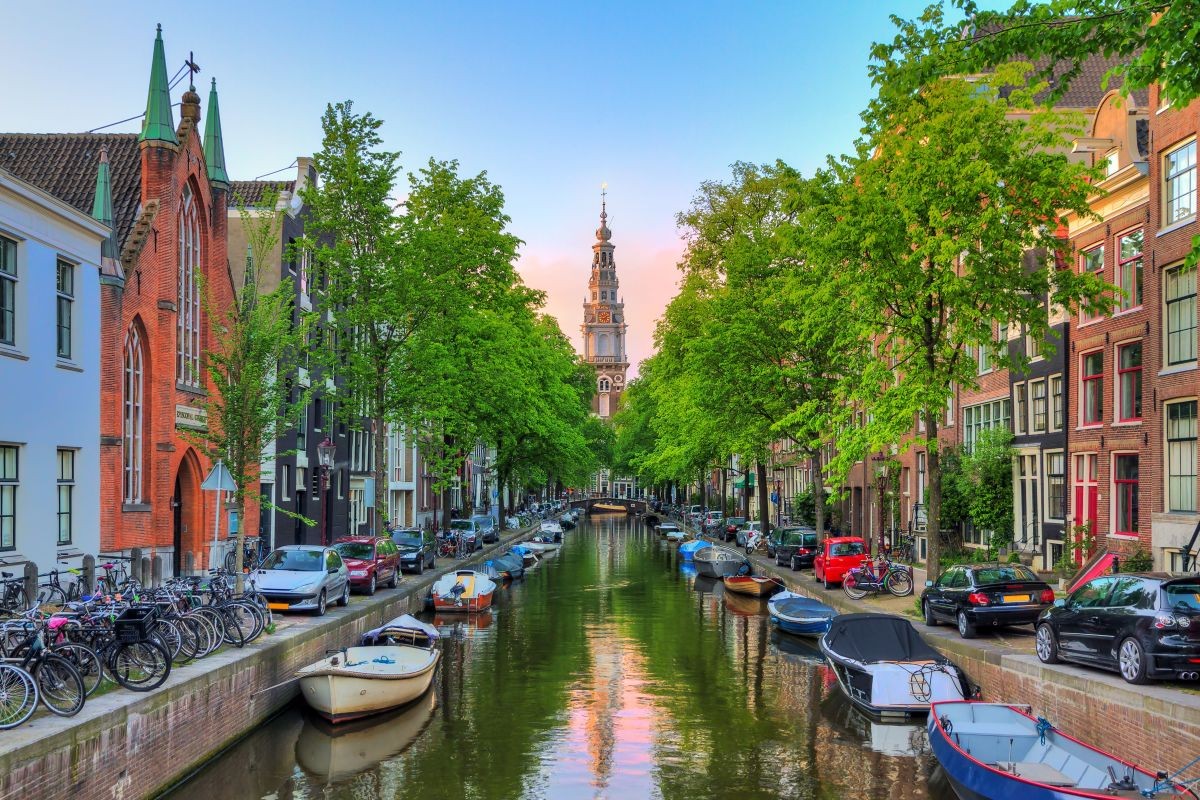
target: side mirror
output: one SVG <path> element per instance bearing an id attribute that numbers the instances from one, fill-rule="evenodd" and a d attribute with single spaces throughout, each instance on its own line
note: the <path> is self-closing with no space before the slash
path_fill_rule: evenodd
<path id="1" fill-rule="evenodd" d="M 1057 607 L 1062 608 L 1067 606 L 1067 598 L 1058 598 L 1053 602 L 1053 606 Z"/>
<path id="2" fill-rule="evenodd" d="M 340 568 L 338 567 L 332 567 L 328 569 L 328 573 L 330 574 L 334 574 L 338 573 Z"/>
<path id="3" fill-rule="evenodd" d="M 929 588 L 934 586 L 934 581 L 930 580 L 925 580 L 924 584 L 926 588 Z"/>

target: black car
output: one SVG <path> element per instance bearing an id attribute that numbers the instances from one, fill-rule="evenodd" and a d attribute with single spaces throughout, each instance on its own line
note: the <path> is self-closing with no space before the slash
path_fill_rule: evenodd
<path id="1" fill-rule="evenodd" d="M 432 532 L 418 529 L 397 529 L 391 533 L 392 540 L 397 546 L 400 552 L 400 561 L 401 569 L 411 570 L 421 574 L 427 566 L 433 568 L 436 564 L 437 542 L 436 538 Z"/>
<path id="2" fill-rule="evenodd" d="M 794 571 L 807 567 L 811 567 L 819 548 L 819 538 L 816 530 L 809 528 L 796 528 L 783 530 L 781 536 L 775 547 L 775 561 L 777 565 L 788 565 Z"/>
<path id="3" fill-rule="evenodd" d="M 482 533 L 482 539 L 483 543 L 490 543 L 499 542 L 500 536 L 498 527 L 492 517 L 488 515 L 476 515 L 471 517 L 471 519 Z"/>
<path id="4" fill-rule="evenodd" d="M 727 517 L 724 522 L 724 526 L 720 532 L 720 538 L 724 541 L 729 541 L 734 540 L 738 529 L 747 523 L 746 517 Z"/>
<path id="5" fill-rule="evenodd" d="M 1064 660 L 1117 671 L 1130 684 L 1144 684 L 1153 678 L 1200 679 L 1200 575 L 1174 579 L 1164 574 L 1132 573 L 1094 578 L 1042 614 L 1037 623 L 1036 653 L 1041 661 L 1052 664 Z"/>
<path id="6" fill-rule="evenodd" d="M 920 602 L 926 625 L 933 626 L 944 620 L 956 624 L 961 637 L 965 639 L 975 638 L 978 627 L 994 627 L 1035 623 L 1040 615 L 1054 603 L 1054 591 L 1029 568 L 1019 564 L 970 564 L 951 566 L 934 582 L 928 581 Z"/>

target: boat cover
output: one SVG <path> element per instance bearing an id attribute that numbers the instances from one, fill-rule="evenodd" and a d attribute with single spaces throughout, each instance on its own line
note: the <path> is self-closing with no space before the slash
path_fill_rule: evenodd
<path id="1" fill-rule="evenodd" d="M 845 658 L 865 664 L 889 661 L 945 661 L 944 657 L 925 642 L 908 620 L 892 615 L 869 613 L 839 615 L 835 618 L 824 638 L 826 647 L 834 653 Z"/>
<path id="2" fill-rule="evenodd" d="M 420 621 L 410 615 L 405 614 L 363 634 L 359 643 L 363 646 L 370 646 L 374 645 L 389 632 L 398 630 L 416 631 L 428 637 L 431 641 L 440 638 L 440 634 L 435 626 Z"/>
<path id="3" fill-rule="evenodd" d="M 699 550 L 713 546 L 712 543 L 702 540 L 695 540 L 681 545 L 680 550 L 681 553 L 694 553 Z"/>
<path id="4" fill-rule="evenodd" d="M 510 553 L 501 555 L 487 562 L 499 571 L 519 572 L 523 571 L 524 564 L 522 555 L 510 552 Z"/>
<path id="5" fill-rule="evenodd" d="M 770 606 L 788 617 L 807 617 L 817 615 L 826 615 L 832 619 L 837 613 L 835 609 L 815 599 L 797 595 L 792 595 L 781 598 L 777 596 L 770 601 Z"/>

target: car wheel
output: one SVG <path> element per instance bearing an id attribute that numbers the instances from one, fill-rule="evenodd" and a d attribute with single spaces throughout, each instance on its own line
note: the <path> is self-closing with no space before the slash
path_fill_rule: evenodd
<path id="1" fill-rule="evenodd" d="M 1035 646 L 1036 653 L 1040 661 L 1049 664 L 1055 664 L 1060 663 L 1058 647 L 1055 634 L 1051 626 L 1047 622 L 1037 626 Z"/>
<path id="2" fill-rule="evenodd" d="M 349 581 L 347 581 L 342 594 L 337 601 L 338 605 L 343 607 L 347 606 L 350 600 L 350 586 Z"/>
<path id="3" fill-rule="evenodd" d="M 797 558 L 793 556 L 790 560 L 790 569 L 793 571 L 798 571 L 800 568 Z"/>
<path id="4" fill-rule="evenodd" d="M 1130 637 L 1125 639 L 1121 644 L 1118 653 L 1119 666 L 1122 677 L 1130 684 L 1143 685 L 1149 682 L 1148 675 L 1148 660 L 1140 643 L 1134 638 Z"/>
<path id="5" fill-rule="evenodd" d="M 774 559 L 776 566 L 782 566 L 782 562 L 781 559 L 777 553 L 774 557 Z"/>
<path id="6" fill-rule="evenodd" d="M 937 626 L 938 622 L 928 601 L 922 601 L 922 611 L 925 625 L 930 627 Z"/>
<path id="7" fill-rule="evenodd" d="M 398 564 L 393 570 L 391 578 L 388 587 L 394 589 L 397 587 L 400 575 L 400 568 Z"/>
<path id="8" fill-rule="evenodd" d="M 377 585 L 376 577 L 373 573 L 366 588 L 365 592 L 368 596 L 372 596 L 376 593 Z"/>
<path id="9" fill-rule="evenodd" d="M 821 580 L 823 589 L 828 590 L 832 589 L 831 584 L 826 575 L 823 574 Z"/>
<path id="10" fill-rule="evenodd" d="M 322 589 L 319 595 L 318 600 L 317 607 L 314 613 L 315 616 L 319 617 L 325 615 L 327 607 L 326 591 Z"/>
<path id="11" fill-rule="evenodd" d="M 417 562 L 416 572 L 418 575 L 422 575 L 424 571 L 425 567 L 425 558 L 423 555 Z"/>
<path id="12" fill-rule="evenodd" d="M 960 610 L 957 615 L 957 625 L 960 636 L 964 639 L 971 639 L 975 638 L 977 634 L 975 625 L 970 622 L 965 612 Z"/>

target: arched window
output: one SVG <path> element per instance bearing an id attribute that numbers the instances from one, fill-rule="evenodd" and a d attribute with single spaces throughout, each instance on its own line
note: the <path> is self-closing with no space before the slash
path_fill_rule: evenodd
<path id="1" fill-rule="evenodd" d="M 179 219 L 179 258 L 177 332 L 177 381 L 183 385 L 197 387 L 201 386 L 200 361 L 200 302 L 198 277 L 201 267 L 201 240 L 198 213 L 193 193 L 190 186 L 186 186 L 182 198 Z"/>
<path id="2" fill-rule="evenodd" d="M 143 474 L 142 466 L 143 450 L 143 351 L 137 327 L 131 325 L 126 338 L 124 356 L 123 391 L 123 491 L 125 503 L 136 504 L 142 502 Z"/>
<path id="3" fill-rule="evenodd" d="M 601 356 L 605 356 L 609 355 L 609 338 L 607 334 L 602 333 L 598 335 L 597 348 L 597 355 Z"/>
<path id="4" fill-rule="evenodd" d="M 610 379 L 606 377 L 599 378 L 598 387 L 599 391 L 603 393 L 611 391 L 611 384 Z"/>

